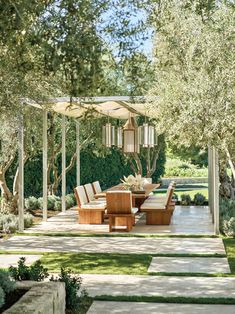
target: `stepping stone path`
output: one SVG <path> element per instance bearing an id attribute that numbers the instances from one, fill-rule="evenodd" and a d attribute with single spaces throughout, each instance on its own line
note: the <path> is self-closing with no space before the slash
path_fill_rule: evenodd
<path id="1" fill-rule="evenodd" d="M 209 273 L 230 273 L 230 269 L 227 258 L 202 257 L 201 257 L 153 257 L 150 265 L 147 272 L 154 272 L 177 273 Z"/>
<path id="2" fill-rule="evenodd" d="M 20 255 L 12 254 L 0 254 L 0 268 L 8 268 L 11 266 L 17 266 L 17 263 L 20 257 L 25 257 L 26 259 L 26 265 L 29 266 L 35 262 L 43 256 L 41 255 L 28 255 L 18 254 Z"/>
<path id="3" fill-rule="evenodd" d="M 162 303 L 128 302 L 94 301 L 87 314 L 131 314 L 129 313 L 140 314 L 146 313 L 151 314 L 186 314 L 184 313 L 192 314 L 196 314 L 200 313 L 205 314 L 222 314 L 235 314 L 234 305 L 222 305 L 200 304 L 190 304 Z"/>
<path id="4" fill-rule="evenodd" d="M 196 313 L 231 314 L 235 314 L 235 277 L 215 277 L 165 276 L 158 276 L 104 275 L 95 275 L 83 274 L 83 286 L 91 296 L 107 295 L 116 296 L 142 296 L 200 298 L 229 298 L 234 299 L 234 305 L 179 304 L 166 303 L 168 304 L 133 302 L 101 302 L 95 301 L 88 312 L 89 314 L 122 313 L 133 313 L 137 314 L 141 313 L 155 313 L 159 314 L 164 313 L 177 313 L 181 314 L 188 313 L 192 314 Z M 7 240 L 0 241 L 0 250 L 36 252 L 66 252 L 89 253 L 115 253 L 150 254 L 184 254 L 225 255 L 222 239 L 218 238 L 169 238 L 165 237 L 153 238 L 123 237 L 74 237 L 38 236 L 15 236 Z M 229 273 L 229 267 L 226 258 L 204 257 L 183 258 L 179 256 L 174 258 L 166 257 L 154 257 L 148 271 L 165 272 L 189 272 L 210 273 L 225 272 Z M 5 259 L 9 261 L 8 256 L 5 257 L 0 255 L 1 262 Z M 35 258 L 40 258 L 37 254 Z"/>
<path id="5" fill-rule="evenodd" d="M 235 277 L 197 277 L 175 276 L 148 276 L 116 275 L 96 275 L 84 274 L 82 276 L 83 280 L 83 284 L 91 296 L 109 295 L 114 296 L 135 296 L 180 297 L 192 297 L 229 298 L 233 298 L 235 304 Z"/>

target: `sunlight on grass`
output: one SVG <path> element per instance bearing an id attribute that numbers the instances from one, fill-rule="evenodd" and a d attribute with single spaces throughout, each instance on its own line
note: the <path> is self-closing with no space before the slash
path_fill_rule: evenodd
<path id="1" fill-rule="evenodd" d="M 95 274 L 99 273 L 106 274 L 128 274 L 132 275 L 141 274 L 147 274 L 147 270 L 152 258 L 150 255 L 140 254 L 113 254 L 91 253 L 83 253 L 79 254 L 75 253 L 49 253 L 44 255 L 41 259 L 44 266 L 47 267 L 50 272 L 59 272 L 61 267 L 70 268 L 73 272 L 80 273 Z"/>
<path id="2" fill-rule="evenodd" d="M 235 274 L 235 238 L 225 238 L 223 240 L 225 247 L 228 259 L 228 260 L 230 267 L 231 273 Z"/>
<path id="3" fill-rule="evenodd" d="M 182 194 L 189 194 L 192 200 L 193 200 L 195 194 L 199 193 L 204 195 L 208 201 L 208 190 L 207 188 L 203 189 L 190 189 L 191 188 L 187 189 L 181 190 L 179 188 L 177 191 L 177 189 L 173 192 L 178 195 L 179 199 Z M 166 191 L 157 191 L 155 192 L 156 196 L 166 195 Z"/>

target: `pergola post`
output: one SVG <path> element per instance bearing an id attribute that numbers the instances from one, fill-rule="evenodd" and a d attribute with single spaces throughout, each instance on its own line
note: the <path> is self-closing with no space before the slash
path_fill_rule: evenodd
<path id="1" fill-rule="evenodd" d="M 213 194 L 214 218 L 214 228 L 215 234 L 219 234 L 219 164 L 218 153 L 215 148 L 216 147 L 212 147 L 212 169 L 213 187 Z"/>
<path id="2" fill-rule="evenodd" d="M 212 221 L 214 224 L 214 218 L 213 207 L 214 209 L 213 200 L 213 189 L 212 166 L 212 149 L 209 145 L 208 147 L 208 196 L 209 208 L 212 215 Z"/>
<path id="3" fill-rule="evenodd" d="M 19 162 L 19 181 L 18 185 L 19 195 L 18 204 L 19 224 L 19 232 L 23 232 L 24 230 L 24 126 L 23 113 L 22 110 L 19 116 L 18 138 L 18 142 Z"/>
<path id="4" fill-rule="evenodd" d="M 76 181 L 78 187 L 80 184 L 80 127 L 79 122 L 80 121 L 76 120 L 76 157 L 77 155 L 76 162 Z"/>
<path id="5" fill-rule="evenodd" d="M 66 210 L 66 119 L 65 115 L 62 115 L 62 211 L 65 212 Z"/>
<path id="6" fill-rule="evenodd" d="M 46 221 L 47 219 L 47 199 L 48 197 L 47 192 L 48 194 L 47 187 L 47 183 L 48 185 L 47 178 L 47 160 L 48 152 L 47 133 L 47 110 L 43 110 L 43 221 Z"/>

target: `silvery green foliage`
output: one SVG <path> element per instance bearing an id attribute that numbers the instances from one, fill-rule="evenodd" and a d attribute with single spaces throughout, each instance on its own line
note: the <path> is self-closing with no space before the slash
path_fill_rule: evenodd
<path id="1" fill-rule="evenodd" d="M 222 233 L 228 236 L 235 236 L 235 202 L 234 200 L 224 199 L 220 199 L 220 229 Z"/>
<path id="2" fill-rule="evenodd" d="M 25 199 L 25 208 L 30 210 L 34 210 L 39 209 L 39 203 L 37 198 L 33 196 L 29 196 L 31 197 Z"/>
<path id="3" fill-rule="evenodd" d="M 33 215 L 32 215 L 28 213 L 27 212 L 24 216 L 24 224 L 25 228 L 28 228 L 32 226 L 33 222 Z"/>
<path id="4" fill-rule="evenodd" d="M 197 10 L 198 1 L 193 1 L 194 5 L 186 6 L 186 1 L 172 1 L 162 0 L 161 9 L 156 13 L 157 27 L 154 52 L 155 56 L 155 69 L 156 79 L 150 94 L 158 97 L 150 99 L 149 108 L 153 117 L 157 118 L 159 131 L 166 132 L 170 138 L 180 145 L 188 145 L 195 144 L 200 146 L 209 144 L 213 144 L 222 150 L 234 147 L 235 131 L 234 127 L 235 105 L 235 64 L 234 60 L 235 48 L 235 9 L 222 3 L 207 14 L 199 14 Z"/>
<path id="5" fill-rule="evenodd" d="M 0 230 L 4 232 L 5 233 L 13 233 L 17 231 L 18 230 L 18 226 L 19 220 L 18 216 L 17 216 L 13 214 L 1 214 L 0 217 Z M 33 222 L 33 217 L 31 214 L 27 213 L 24 216 L 24 224 L 26 228 L 32 226 Z"/>

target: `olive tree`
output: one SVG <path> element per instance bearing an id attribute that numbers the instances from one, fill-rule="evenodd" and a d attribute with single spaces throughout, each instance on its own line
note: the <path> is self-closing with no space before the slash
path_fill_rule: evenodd
<path id="1" fill-rule="evenodd" d="M 235 136 L 234 122 L 235 108 L 235 95 L 234 91 L 235 79 L 235 65 L 234 61 L 235 43 L 234 39 L 235 15 L 234 7 L 220 3 L 211 10 L 198 12 L 198 5 L 200 1 L 195 1 L 193 5 L 187 6 L 188 1 L 162 1 L 161 8 L 156 11 L 155 57 L 155 76 L 156 80 L 150 94 L 155 96 L 149 102 L 152 114 L 158 121 L 159 130 L 166 132 L 172 141 L 178 144 L 187 146 L 194 145 L 202 146 L 213 145 L 220 151 L 221 160 L 228 160 L 235 178 L 234 164 L 235 160 L 234 150 Z"/>

